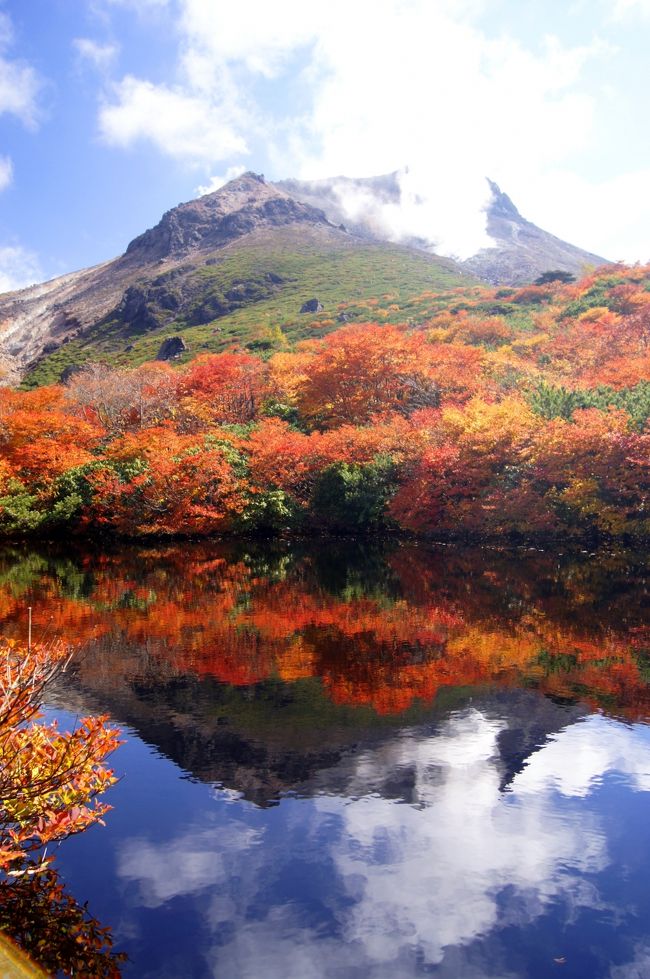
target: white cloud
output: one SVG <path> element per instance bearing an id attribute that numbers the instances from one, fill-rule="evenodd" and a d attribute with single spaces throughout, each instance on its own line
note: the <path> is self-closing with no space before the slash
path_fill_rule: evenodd
<path id="1" fill-rule="evenodd" d="M 235 165 L 228 168 L 224 175 L 212 175 L 209 179 L 208 183 L 204 185 L 199 185 L 196 189 L 196 193 L 201 196 L 212 193 L 218 190 L 228 182 L 241 175 L 246 170 L 245 166 L 239 166 Z"/>
<path id="2" fill-rule="evenodd" d="M 254 0 L 243 0 L 235 5 L 216 4 L 200 0 L 182 0 L 179 29 L 184 36 L 189 49 L 194 55 L 200 54 L 218 62 L 239 62 L 252 72 L 271 78 L 280 71 L 293 51 L 315 41 L 320 25 L 330 24 L 333 17 L 340 16 L 343 10 L 340 0 L 332 0 L 327 6 L 306 3 L 302 0 L 277 0 L 272 4 Z M 348 30 L 347 22 L 339 20 L 339 28 L 342 34 Z M 365 0 L 360 0 L 360 5 L 365 7 Z"/>
<path id="3" fill-rule="evenodd" d="M 624 20 L 630 16 L 639 15 L 643 17 L 650 17 L 650 0 L 615 0 L 607 5 L 610 7 L 610 19 L 617 21 Z"/>
<path id="4" fill-rule="evenodd" d="M 14 245 L 0 246 L 0 293 L 6 292 L 25 287 L 39 281 L 42 277 L 41 271 L 37 257 L 34 253 L 20 246 Z"/>
<path id="5" fill-rule="evenodd" d="M 13 176 L 13 165 L 11 159 L 8 157 L 0 157 L 0 191 L 4 190 L 12 182 Z"/>
<path id="6" fill-rule="evenodd" d="M 117 102 L 103 106 L 100 112 L 100 129 L 102 137 L 110 144 L 127 148 L 140 140 L 149 140 L 159 149 L 171 156 L 193 162 L 211 162 L 226 159 L 234 154 L 247 153 L 246 141 L 237 131 L 232 109 L 229 105 L 206 100 L 200 96 L 138 79 L 127 75 L 116 87 Z"/>
<path id="7" fill-rule="evenodd" d="M 33 67 L 20 60 L 10 58 L 7 53 L 13 42 L 13 31 L 11 21 L 6 14 L 0 13 L 0 115 L 7 113 L 15 116 L 28 126 L 34 126 L 37 121 L 37 98 L 41 85 L 39 78 Z"/>
<path id="8" fill-rule="evenodd" d="M 119 48 L 116 44 L 109 43 L 103 44 L 92 39 L 88 38 L 74 38 L 73 45 L 81 58 L 91 63 L 95 67 L 99 69 L 104 69 L 108 67 L 118 54 Z"/>

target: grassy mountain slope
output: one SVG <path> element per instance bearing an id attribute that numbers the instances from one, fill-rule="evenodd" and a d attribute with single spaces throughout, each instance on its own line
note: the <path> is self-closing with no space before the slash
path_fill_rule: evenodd
<path id="1" fill-rule="evenodd" d="M 349 306 L 349 319 L 371 318 L 370 308 L 364 313 L 363 302 L 377 296 L 386 308 L 398 302 L 401 311 L 411 297 L 425 290 L 446 292 L 461 287 L 471 288 L 475 280 L 459 271 L 453 262 L 403 247 L 360 240 L 328 225 L 292 224 L 283 227 L 261 228 L 199 258 L 192 256 L 161 273 L 143 275 L 134 285 L 140 292 L 132 304 L 122 302 L 90 328 L 38 358 L 26 374 L 25 387 L 58 381 L 66 367 L 99 360 L 116 365 L 134 365 L 154 359 L 165 336 L 181 336 L 189 349 L 180 360 L 190 359 L 199 353 L 220 351 L 237 344 L 258 352 L 280 349 L 287 343 L 323 333 L 339 325 L 340 304 Z M 299 313 L 304 302 L 316 297 L 325 308 L 318 314 Z"/>
<path id="2" fill-rule="evenodd" d="M 304 302 L 317 298 L 324 308 L 320 320 L 336 321 L 339 305 L 388 294 L 404 297 L 425 289 L 446 290 L 475 280 L 451 261 L 404 246 L 365 239 L 330 221 L 323 210 L 303 202 L 258 175 L 247 172 L 215 192 L 170 209 L 154 227 L 132 240 L 122 257 L 0 297 L 0 364 L 6 384 L 22 378 L 27 387 L 59 380 L 63 371 L 91 361 L 135 365 L 156 357 L 162 341 L 170 335 L 182 338 L 186 357 L 236 346 L 262 351 L 282 348 L 286 342 L 311 335 L 313 318 L 299 312 Z"/>

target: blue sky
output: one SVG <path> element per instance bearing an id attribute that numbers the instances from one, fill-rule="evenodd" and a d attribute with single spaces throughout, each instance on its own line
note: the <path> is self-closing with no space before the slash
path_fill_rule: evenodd
<path id="1" fill-rule="evenodd" d="M 650 0 L 328 0 L 103 0 L 0 0 L 0 288 L 9 288 L 105 260 L 122 252 L 130 239 L 157 221 L 163 211 L 247 168 L 274 178 L 371 175 L 409 166 L 403 211 L 389 215 L 395 233 L 432 232 L 445 253 L 468 255 L 484 244 L 485 175 L 496 180 L 526 216 L 557 235 L 612 259 L 650 260 L 650 135 L 646 108 L 650 76 Z"/>

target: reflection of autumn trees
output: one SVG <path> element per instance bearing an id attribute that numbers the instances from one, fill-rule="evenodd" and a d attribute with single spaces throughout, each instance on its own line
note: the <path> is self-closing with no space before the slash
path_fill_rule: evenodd
<path id="1" fill-rule="evenodd" d="M 119 552 L 83 560 L 83 586 L 71 575 L 78 594 L 66 595 L 65 580 L 56 576 L 55 566 L 32 577 L 27 590 L 41 620 L 85 643 L 88 655 L 78 668 L 86 679 L 110 686 L 120 675 L 195 674 L 242 687 L 275 677 L 289 683 L 308 677 L 320 677 L 324 690 L 336 704 L 367 705 L 382 713 L 400 712 L 417 699 L 430 701 L 440 688 L 487 683 L 531 684 L 552 695 L 581 698 L 631 716 L 644 716 L 650 709 L 647 681 L 650 633 L 641 616 L 635 585 L 639 572 L 624 554 L 560 561 L 544 554 L 525 554 L 520 561 L 496 552 L 437 550 L 400 546 L 353 561 L 335 588 L 324 586 L 316 554 L 266 556 L 229 554 L 198 545 L 134 555 Z M 21 598 L 6 585 L 0 588 L 0 603 L 6 630 L 19 628 Z M 110 662 L 97 654 L 104 637 L 111 647 Z M 364 562 L 373 566 L 369 582 L 364 584 Z M 344 552 L 330 556 L 346 568 Z M 120 636 L 128 653 L 120 654 Z"/>
<path id="2" fill-rule="evenodd" d="M 81 976 L 97 979 L 118 979 L 122 975 L 121 966 L 126 959 L 126 955 L 113 951 L 112 933 L 89 913 L 87 906 L 77 903 L 65 887 L 54 870 L 50 869 L 38 875 L 0 883 L 0 931 L 12 936 L 17 945 L 21 948 L 50 975 Z"/>

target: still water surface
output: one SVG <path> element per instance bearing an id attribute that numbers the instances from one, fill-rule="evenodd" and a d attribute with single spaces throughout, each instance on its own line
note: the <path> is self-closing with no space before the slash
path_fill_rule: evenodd
<path id="1" fill-rule="evenodd" d="M 107 823 L 65 843 L 56 860 L 70 891 L 112 930 L 116 946 L 127 953 L 124 977 L 334 978 L 423 976 L 504 979 L 512 977 L 650 978 L 650 630 L 647 617 L 647 569 L 631 553 L 565 554 L 322 542 L 311 548 L 199 545 L 90 554 L 13 550 L 0 557 L 0 610 L 5 634 L 20 634 L 30 603 L 41 635 L 65 635 L 83 647 L 70 674 L 53 695 L 51 711 L 69 724 L 83 712 L 108 712 L 127 738 L 112 760 L 122 780 L 110 793 Z"/>

